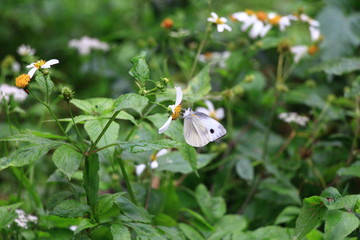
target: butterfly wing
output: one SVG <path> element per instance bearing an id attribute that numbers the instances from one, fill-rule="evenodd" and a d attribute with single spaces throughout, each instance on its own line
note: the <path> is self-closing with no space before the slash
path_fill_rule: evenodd
<path id="1" fill-rule="evenodd" d="M 200 147 L 204 146 L 210 142 L 214 141 L 218 139 L 226 134 L 226 130 L 219 122 L 205 114 L 200 112 L 194 112 L 184 117 L 184 133 L 185 139 L 188 144 L 196 147 Z"/>
<path id="2" fill-rule="evenodd" d="M 192 146 L 199 147 L 205 146 L 207 144 L 211 141 L 211 137 L 205 125 L 203 125 L 199 117 L 192 113 L 193 114 L 190 114 L 184 118 L 184 136 L 187 143 Z"/>

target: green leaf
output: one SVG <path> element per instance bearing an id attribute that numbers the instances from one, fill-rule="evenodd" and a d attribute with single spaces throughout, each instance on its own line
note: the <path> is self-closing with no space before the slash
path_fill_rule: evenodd
<path id="1" fill-rule="evenodd" d="M 257 229 L 253 232 L 251 234 L 251 238 L 249 239 L 253 239 L 270 240 L 291 239 L 292 229 L 279 227 L 280 226 L 265 226 L 267 227 L 262 227 Z"/>
<path id="2" fill-rule="evenodd" d="M 74 234 L 77 234 L 86 229 L 92 228 L 96 226 L 96 224 L 91 223 L 90 220 L 91 219 L 85 218 L 81 220 L 78 227 L 75 231 Z"/>
<path id="3" fill-rule="evenodd" d="M 341 75 L 355 71 L 360 70 L 360 58 L 356 58 L 354 57 L 352 58 L 341 58 L 332 60 L 325 62 L 322 63 L 315 67 L 310 70 L 314 72 L 323 71 L 328 74 L 339 75 Z"/>
<path id="4" fill-rule="evenodd" d="M 186 208 L 184 208 L 180 210 L 188 214 L 193 217 L 193 218 L 204 226 L 205 226 L 207 230 L 214 231 L 214 228 L 203 216 L 196 212 Z"/>
<path id="5" fill-rule="evenodd" d="M 66 175 L 70 179 L 72 176 L 78 169 L 83 158 L 82 154 L 65 145 L 56 149 L 52 157 L 54 163 L 58 169 Z"/>
<path id="6" fill-rule="evenodd" d="M 202 211 L 209 221 L 213 223 L 214 222 L 222 217 L 223 217 L 226 212 L 226 205 L 224 199 L 221 197 L 212 197 L 205 186 L 205 185 L 201 184 L 199 185 L 198 185 L 195 191 L 195 197 Z"/>
<path id="7" fill-rule="evenodd" d="M 45 76 L 42 74 L 37 74 L 35 78 L 37 85 L 40 87 L 41 91 L 45 93 L 48 92 L 48 96 L 50 96 L 54 86 L 54 84 L 51 80 L 49 76 L 50 75 Z"/>
<path id="8" fill-rule="evenodd" d="M 329 210 L 325 218 L 325 239 L 330 240 L 336 240 L 343 239 L 346 237 L 356 229 L 359 225 L 359 219 L 352 213 L 342 211 L 338 210 Z"/>
<path id="9" fill-rule="evenodd" d="M 10 166 L 19 167 L 24 166 L 30 164 L 36 160 L 37 160 L 43 156 L 50 150 L 48 146 L 29 144 L 25 145 L 20 148 L 11 153 L 12 154 L 8 157 L 0 158 L 0 170 L 2 170 Z"/>
<path id="10" fill-rule="evenodd" d="M 236 171 L 239 177 L 249 182 L 251 182 L 254 178 L 254 168 L 250 160 L 245 158 L 241 158 L 236 164 Z"/>
<path id="11" fill-rule="evenodd" d="M 62 202 L 61 202 L 50 211 L 50 214 L 53 215 L 66 218 L 72 218 L 85 216 L 83 215 L 90 210 L 89 206 L 81 203 L 77 201 L 73 200 L 69 199 L 71 200 L 66 200 Z"/>
<path id="12" fill-rule="evenodd" d="M 14 204 L 5 206 L 0 206 L 0 229 L 5 228 L 14 221 L 17 217 L 18 216 L 16 212 L 14 211 L 22 205 L 22 203 L 18 203 Z"/>
<path id="13" fill-rule="evenodd" d="M 73 196 L 73 193 L 69 191 L 61 191 L 53 194 L 47 199 L 46 200 L 46 205 L 47 209 L 51 209 L 53 208 L 61 202 Z"/>
<path id="14" fill-rule="evenodd" d="M 97 208 L 96 208 L 98 212 L 97 215 L 100 216 L 104 213 L 105 213 L 110 210 L 115 202 L 116 202 L 117 198 L 124 194 L 125 193 L 116 193 L 114 194 L 105 194 L 100 196 L 97 204 Z"/>
<path id="15" fill-rule="evenodd" d="M 185 174 L 191 173 L 193 171 L 188 161 L 185 160 L 181 154 L 181 153 L 177 151 L 174 151 L 158 157 L 157 160 L 159 164 L 159 167 L 154 170 L 157 171 L 162 171 L 179 172 Z M 210 162 L 218 155 L 214 153 L 209 153 L 211 154 L 197 154 L 197 169 L 200 169 L 204 167 L 210 163 Z"/>
<path id="16" fill-rule="evenodd" d="M 181 155 L 190 165 L 192 169 L 195 173 L 197 175 L 198 175 L 197 168 L 197 153 L 194 147 L 191 146 L 187 144 L 184 144 L 183 147 L 179 148 L 179 151 Z"/>
<path id="17" fill-rule="evenodd" d="M 326 212 L 326 208 L 323 203 L 322 198 L 317 196 L 315 196 L 308 198 L 304 199 L 303 206 L 300 213 L 299 217 L 297 219 L 296 223 L 294 239 L 298 239 L 300 240 L 302 239 L 312 230 L 319 224 L 320 224 Z"/>
<path id="18" fill-rule="evenodd" d="M 191 102 L 195 102 L 204 98 L 211 90 L 210 78 L 209 73 L 209 65 L 207 65 L 192 79 L 189 82 L 188 88 L 187 88 L 183 91 L 184 93 L 184 100 L 190 101 Z"/>
<path id="19" fill-rule="evenodd" d="M 358 200 L 360 200 L 360 194 L 356 195 L 349 195 L 344 197 L 336 198 L 338 199 L 332 198 L 327 198 L 324 202 L 327 208 L 330 209 L 334 210 L 337 209 L 353 209 Z"/>
<path id="20" fill-rule="evenodd" d="M 237 215 L 233 214 L 228 214 L 230 215 L 226 215 L 219 219 L 214 225 L 217 230 L 222 230 L 228 233 L 235 233 L 240 232 L 245 230 L 248 225 L 248 222 L 244 216 Z"/>
<path id="21" fill-rule="evenodd" d="M 333 187 L 329 187 L 324 190 L 323 191 L 320 196 L 323 198 L 331 199 L 333 201 L 337 200 L 337 199 L 341 198 L 341 195 L 337 189 Z"/>
<path id="22" fill-rule="evenodd" d="M 35 132 L 29 132 L 27 133 L 14 135 L 6 137 L 0 139 L 0 141 L 7 141 L 12 142 L 16 141 L 23 142 L 31 142 L 29 143 L 40 145 L 47 146 L 50 148 L 52 148 L 65 144 L 65 142 L 52 140 L 50 139 L 39 136 L 38 137 L 39 133 Z M 53 138 L 62 138 L 62 136 L 55 135 L 51 134 L 46 134 L 44 135 Z"/>
<path id="23" fill-rule="evenodd" d="M 109 98 L 92 98 L 84 100 L 76 99 L 72 99 L 71 102 L 73 104 L 77 107 L 82 110 L 86 113 L 95 116 L 104 115 L 102 114 L 108 113 L 114 109 L 114 100 Z"/>
<path id="24" fill-rule="evenodd" d="M 131 235 L 127 227 L 119 223 L 115 223 L 111 225 L 111 231 L 113 238 L 113 240 L 131 240 Z"/>
<path id="25" fill-rule="evenodd" d="M 195 240 L 205 240 L 205 239 L 199 232 L 189 225 L 184 223 L 179 223 L 179 227 L 184 234 L 185 234 L 188 239 Z"/>
<path id="26" fill-rule="evenodd" d="M 157 228 L 161 230 L 166 238 L 170 240 L 186 240 L 185 236 L 178 228 L 174 227 L 172 227 L 158 226 Z"/>
<path id="27" fill-rule="evenodd" d="M 135 205 L 126 198 L 122 197 L 118 197 L 116 203 L 116 204 L 123 213 L 129 218 L 134 221 L 146 223 L 150 223 L 151 221 L 151 219 L 147 211 L 144 209 L 140 207 Z"/>
<path id="28" fill-rule="evenodd" d="M 161 213 L 159 213 L 154 217 L 154 221 L 156 225 L 166 226 L 169 227 L 173 227 L 177 226 L 177 222 L 171 217 L 165 214 Z"/>
<path id="29" fill-rule="evenodd" d="M 118 142 L 118 145 L 121 149 L 135 153 L 150 151 L 160 150 L 164 148 L 181 148 L 184 144 L 180 143 L 167 139 L 162 139 L 160 140 L 146 141 L 142 141 Z"/>
<path id="30" fill-rule="evenodd" d="M 148 224 L 140 223 L 127 222 L 126 225 L 131 228 L 136 232 L 137 239 L 146 240 L 167 240 L 159 232 L 157 229 L 152 226 Z"/>
<path id="31" fill-rule="evenodd" d="M 85 167 L 83 175 L 84 181 L 84 187 L 86 194 L 87 202 L 91 209 L 92 215 L 96 215 L 96 207 L 98 195 L 99 185 L 99 162 L 98 155 L 94 154 L 90 156 L 85 158 Z"/>
<path id="32" fill-rule="evenodd" d="M 129 72 L 129 74 L 137 80 L 138 80 L 140 85 L 143 86 L 145 85 L 146 81 L 148 81 L 150 77 L 150 71 L 146 62 L 146 52 L 144 51 L 142 51 L 139 55 L 135 56 L 130 60 L 133 66 L 131 68 Z"/>
<path id="33" fill-rule="evenodd" d="M 345 176 L 360 177 L 360 162 L 357 162 L 351 165 L 352 166 L 340 168 L 337 172 L 338 175 L 341 176 Z"/>
<path id="34" fill-rule="evenodd" d="M 114 111 L 119 111 L 125 109 L 132 109 L 141 115 L 143 110 L 148 104 L 148 100 L 146 97 L 133 93 L 127 93 L 129 94 L 124 94 L 115 100 L 115 107 Z"/>
<path id="35" fill-rule="evenodd" d="M 275 221 L 275 224 L 280 224 L 287 223 L 291 221 L 297 217 L 300 213 L 300 208 L 298 207 L 293 206 L 289 206 L 282 210 L 282 211 L 277 217 Z"/>
<path id="36" fill-rule="evenodd" d="M 174 120 L 176 121 L 172 121 L 169 128 L 164 132 L 164 135 L 168 136 L 174 140 L 176 140 L 180 142 L 184 142 L 183 131 L 183 126 L 179 120 Z M 168 120 L 169 116 L 169 114 L 155 114 L 147 117 L 155 126 L 158 129 Z"/>

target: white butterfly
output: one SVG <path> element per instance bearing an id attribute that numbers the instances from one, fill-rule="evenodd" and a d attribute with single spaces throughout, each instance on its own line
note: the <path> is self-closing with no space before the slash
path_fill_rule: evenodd
<path id="1" fill-rule="evenodd" d="M 201 147 L 206 145 L 210 142 L 212 142 L 220 138 L 226 134 L 226 130 L 219 122 L 205 114 L 201 112 L 193 111 L 189 107 L 185 112 L 183 116 L 184 118 L 184 136 L 187 143 L 192 146 L 197 147 Z"/>

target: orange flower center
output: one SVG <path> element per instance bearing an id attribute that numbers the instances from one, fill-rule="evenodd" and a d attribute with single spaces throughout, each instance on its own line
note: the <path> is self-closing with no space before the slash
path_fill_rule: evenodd
<path id="1" fill-rule="evenodd" d="M 224 24 L 226 22 L 224 22 L 219 18 L 216 19 L 216 24 Z"/>
<path id="2" fill-rule="evenodd" d="M 167 29 L 168 29 L 172 28 L 174 24 L 173 20 L 169 18 L 165 18 L 161 23 L 161 27 Z"/>
<path id="3" fill-rule="evenodd" d="M 27 74 L 22 74 L 16 78 L 15 81 L 15 85 L 20 88 L 24 88 L 28 86 L 30 81 L 31 80 L 29 75 Z"/>
<path id="4" fill-rule="evenodd" d="M 210 52 L 206 52 L 204 55 L 206 59 L 211 59 L 213 54 Z"/>
<path id="5" fill-rule="evenodd" d="M 280 15 L 276 15 L 276 16 L 270 19 L 269 18 L 269 23 L 273 25 L 275 25 L 279 24 L 280 20 L 281 20 L 281 16 Z"/>
<path id="6" fill-rule="evenodd" d="M 255 11 L 248 9 L 246 9 L 245 12 L 249 15 L 254 15 L 255 13 Z"/>
<path id="7" fill-rule="evenodd" d="M 177 105 L 179 106 L 176 106 L 171 116 L 172 118 L 172 120 L 176 120 L 180 115 L 181 109 L 182 111 L 181 105 Z"/>
<path id="8" fill-rule="evenodd" d="M 34 62 L 34 67 L 37 67 L 35 68 L 40 69 L 42 65 L 43 65 L 47 62 L 44 60 L 41 60 L 37 61 L 35 64 Z"/>
<path id="9" fill-rule="evenodd" d="M 316 45 L 311 45 L 310 47 L 309 45 L 308 52 L 310 55 L 314 55 L 319 49 L 320 48 Z"/>
<path id="10" fill-rule="evenodd" d="M 155 161 L 156 159 L 156 154 L 151 154 L 150 159 L 150 161 Z"/>
<path id="11" fill-rule="evenodd" d="M 267 14 L 265 12 L 261 11 L 260 11 L 256 13 L 257 18 L 261 21 L 265 21 L 267 18 Z"/>
<path id="12" fill-rule="evenodd" d="M 239 21 L 232 15 L 229 17 L 231 21 L 235 22 Z"/>

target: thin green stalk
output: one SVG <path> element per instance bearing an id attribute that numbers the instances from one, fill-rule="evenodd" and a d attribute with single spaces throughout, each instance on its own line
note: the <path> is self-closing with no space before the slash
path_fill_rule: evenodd
<path id="1" fill-rule="evenodd" d="M 15 167 L 10 167 L 10 168 L 12 172 L 16 177 L 23 185 L 27 190 L 33 199 L 35 203 L 35 205 L 43 211 L 43 206 L 40 198 L 36 192 L 35 191 L 34 186 L 25 175 L 24 173 L 17 168 Z"/>
<path id="2" fill-rule="evenodd" d="M 247 195 L 245 200 L 238 211 L 238 214 L 242 214 L 248 205 L 251 201 L 255 194 L 259 183 L 260 183 L 260 176 L 258 175 L 257 174 L 254 180 L 253 179 L 252 185 L 250 191 Z"/>
<path id="3" fill-rule="evenodd" d="M 7 120 L 9 128 L 11 135 L 13 135 L 13 131 L 11 126 L 12 126 L 10 119 L 9 109 L 8 105 L 9 107 L 8 103 L 5 98 L 3 98 L 5 112 L 6 118 L 6 122 Z"/>
<path id="4" fill-rule="evenodd" d="M 360 131 L 360 97 L 356 95 L 355 100 L 355 131 L 354 136 L 352 142 L 351 150 L 350 150 L 348 158 L 346 164 L 349 165 L 352 163 L 354 156 L 354 152 L 358 147 L 358 142 Z"/>
<path id="5" fill-rule="evenodd" d="M 201 42 L 198 49 L 193 63 L 192 66 L 189 77 L 190 80 L 193 76 L 198 62 L 199 57 L 204 46 L 206 42 L 208 37 L 211 30 L 211 25 L 210 21 L 207 25 L 204 37 Z"/>
<path id="6" fill-rule="evenodd" d="M 94 149 L 102 137 L 110 126 L 111 124 L 115 119 L 118 114 L 119 114 L 120 110 L 118 111 L 116 111 L 109 120 L 104 128 L 95 141 L 91 146 L 90 149 L 90 151 L 94 150 Z"/>
<path id="7" fill-rule="evenodd" d="M 81 141 L 83 148 L 84 152 L 86 149 L 84 142 L 84 139 L 82 137 L 82 135 L 81 135 L 76 123 L 75 122 L 71 109 L 69 103 L 69 101 L 66 101 L 67 107 L 71 118 L 77 133 L 77 134 Z"/>
<path id="8" fill-rule="evenodd" d="M 118 162 L 121 169 L 122 174 L 124 178 L 131 201 L 136 205 L 138 205 L 138 204 L 135 198 L 130 181 L 125 168 L 124 163 L 121 157 L 118 157 Z"/>

